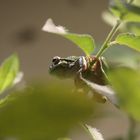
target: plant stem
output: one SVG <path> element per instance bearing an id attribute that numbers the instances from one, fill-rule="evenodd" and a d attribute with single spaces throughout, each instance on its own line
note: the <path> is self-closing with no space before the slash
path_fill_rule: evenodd
<path id="1" fill-rule="evenodd" d="M 87 125 L 85 124 L 81 124 L 81 125 L 88 134 L 92 140 L 95 140 L 89 131 Z"/>
<path id="2" fill-rule="evenodd" d="M 127 140 L 133 140 L 137 137 L 136 136 L 135 132 L 136 124 L 134 119 L 130 117 L 129 120 L 129 124 L 130 122 L 129 127 Z"/>
<path id="3" fill-rule="evenodd" d="M 107 37 L 103 44 L 98 52 L 96 56 L 98 59 L 100 57 L 108 46 L 108 44 L 111 40 L 118 29 L 118 28 L 121 23 L 121 21 L 119 20 L 117 20 L 116 24 L 115 24 L 110 32 Z"/>

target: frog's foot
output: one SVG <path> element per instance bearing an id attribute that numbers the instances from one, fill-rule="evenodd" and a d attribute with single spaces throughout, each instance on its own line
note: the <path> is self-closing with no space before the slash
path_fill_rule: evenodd
<path id="1" fill-rule="evenodd" d="M 76 73 L 75 79 L 74 77 L 74 82 L 77 88 L 86 88 L 87 84 L 83 81 L 82 74 L 82 69 L 80 70 Z"/>
<path id="2" fill-rule="evenodd" d="M 107 101 L 107 97 L 95 92 L 94 91 L 93 95 L 94 93 L 93 98 L 94 99 L 98 102 L 101 103 L 105 103 Z"/>
<path id="3" fill-rule="evenodd" d="M 82 76 L 82 74 L 80 70 L 78 73 L 77 71 L 77 74 L 75 78 L 75 84 L 77 87 L 81 87 L 82 88 L 84 92 L 89 93 L 90 89 L 89 90 L 89 85 L 87 84 Z M 95 91 L 92 90 L 92 93 L 90 94 L 94 95 L 91 97 L 97 101 L 97 102 L 104 103 L 107 101 L 107 97 L 100 94 Z"/>

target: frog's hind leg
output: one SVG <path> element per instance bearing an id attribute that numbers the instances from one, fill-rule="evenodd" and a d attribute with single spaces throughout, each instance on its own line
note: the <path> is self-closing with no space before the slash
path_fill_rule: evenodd
<path id="1" fill-rule="evenodd" d="M 107 101 L 107 97 L 100 94 L 96 92 L 93 92 L 93 100 L 94 98 L 97 102 L 104 103 Z"/>
<path id="2" fill-rule="evenodd" d="M 77 73 L 77 74 L 74 80 L 76 86 L 79 91 L 86 93 L 90 93 L 89 95 L 91 95 L 91 94 L 90 90 L 91 92 L 91 89 L 87 83 L 87 81 L 86 83 L 83 77 L 82 78 L 82 73 L 80 69 Z M 93 89 L 92 90 L 92 94 L 93 100 L 94 98 L 97 102 L 104 103 L 107 101 L 107 97 L 102 95 L 98 93 Z"/>

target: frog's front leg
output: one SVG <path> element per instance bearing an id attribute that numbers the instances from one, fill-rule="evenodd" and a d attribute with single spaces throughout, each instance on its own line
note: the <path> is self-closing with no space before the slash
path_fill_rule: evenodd
<path id="1" fill-rule="evenodd" d="M 80 69 L 77 73 L 75 77 L 75 84 L 77 88 L 77 89 L 81 89 L 79 90 L 85 93 L 89 93 L 90 91 L 89 84 L 88 86 L 87 81 L 86 83 L 82 75 L 82 69 Z M 107 100 L 108 99 L 104 96 L 98 93 L 93 89 L 92 91 L 93 93 L 93 99 L 94 99 L 98 102 L 105 103 Z"/>

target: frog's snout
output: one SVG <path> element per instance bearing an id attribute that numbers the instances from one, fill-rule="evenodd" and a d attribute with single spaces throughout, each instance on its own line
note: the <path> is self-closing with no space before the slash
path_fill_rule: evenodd
<path id="1" fill-rule="evenodd" d="M 51 65 L 49 67 L 49 72 L 52 72 L 57 66 L 60 62 L 61 58 L 58 56 L 54 56 L 56 57 L 53 57 Z"/>
<path id="2" fill-rule="evenodd" d="M 58 56 L 54 56 L 56 57 L 53 57 L 52 62 L 53 65 L 57 65 L 60 61 L 62 59 Z"/>

